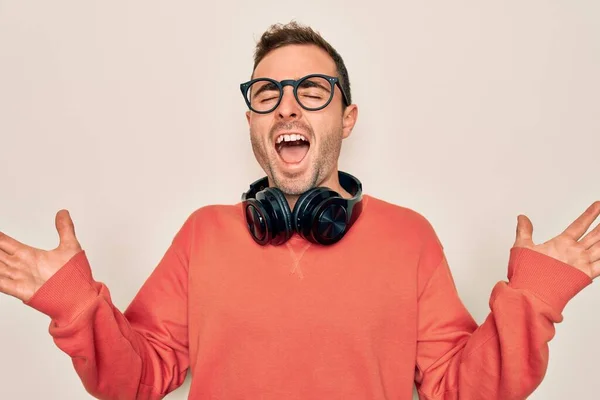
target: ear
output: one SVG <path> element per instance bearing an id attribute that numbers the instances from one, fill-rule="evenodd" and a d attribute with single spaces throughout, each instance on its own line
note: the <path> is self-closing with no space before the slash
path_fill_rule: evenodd
<path id="1" fill-rule="evenodd" d="M 251 112 L 249 110 L 244 114 L 246 114 L 246 118 L 247 118 L 248 125 L 250 125 Z"/>
<path id="2" fill-rule="evenodd" d="M 349 105 L 351 106 L 346 107 L 343 114 L 343 139 L 349 137 L 356 123 L 358 115 L 358 106 L 354 104 Z"/>

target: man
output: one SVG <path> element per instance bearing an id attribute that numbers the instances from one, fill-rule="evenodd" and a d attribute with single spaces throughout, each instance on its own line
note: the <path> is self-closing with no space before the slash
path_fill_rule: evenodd
<path id="1" fill-rule="evenodd" d="M 258 42 L 252 79 L 239 86 L 248 108 L 247 116 L 253 152 L 267 176 L 251 184 L 239 204 L 205 206 L 192 213 L 175 236 L 167 252 L 124 313 L 114 307 L 107 287 L 94 279 L 86 255 L 76 237 L 73 223 L 66 209 L 57 213 L 56 226 L 61 242 L 56 249 L 42 252 L 3 234 L 0 238 L 0 290 L 51 317 L 50 332 L 59 348 L 69 355 L 86 391 L 101 399 L 160 399 L 183 383 L 188 368 L 193 373 L 189 399 L 410 399 L 414 382 L 422 399 L 523 399 L 533 392 L 543 378 L 548 362 L 548 343 L 568 301 L 600 274 L 600 226 L 585 234 L 600 213 L 600 201 L 593 204 L 558 236 L 537 246 L 532 240 L 532 223 L 524 216 L 518 216 L 516 240 L 510 251 L 507 282 L 499 282 L 491 292 L 489 317 L 478 327 L 458 298 L 441 244 L 429 222 L 418 213 L 362 193 L 360 180 L 336 168 L 342 140 L 350 135 L 359 111 L 352 102 L 349 80 L 342 58 L 323 38 L 309 28 L 293 24 L 272 26 Z"/>

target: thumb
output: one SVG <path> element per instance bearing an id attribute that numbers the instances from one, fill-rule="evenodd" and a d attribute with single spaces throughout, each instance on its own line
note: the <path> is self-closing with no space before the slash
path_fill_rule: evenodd
<path id="1" fill-rule="evenodd" d="M 72 220 L 68 211 L 63 209 L 57 212 L 55 219 L 55 225 L 58 232 L 60 242 L 59 247 L 63 246 L 74 247 L 79 247 L 79 243 L 76 237 L 75 232 L 74 225 Z"/>
<path id="2" fill-rule="evenodd" d="M 524 215 L 519 215 L 517 218 L 516 239 L 513 247 L 532 247 L 534 244 L 532 238 L 533 231 L 533 227 L 532 223 L 528 217 Z"/>

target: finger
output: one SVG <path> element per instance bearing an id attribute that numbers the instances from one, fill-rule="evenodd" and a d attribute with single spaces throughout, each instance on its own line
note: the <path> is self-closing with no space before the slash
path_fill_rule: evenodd
<path id="1" fill-rule="evenodd" d="M 7 279 L 14 279 L 16 275 L 16 269 L 11 267 L 5 263 L 4 262 L 0 262 L 0 277 Z"/>
<path id="2" fill-rule="evenodd" d="M 589 232 L 581 239 L 580 244 L 586 249 L 588 249 L 600 240 L 600 224 L 598 224 L 594 229 Z"/>
<path id="3" fill-rule="evenodd" d="M 0 292 L 16 297 L 17 297 L 16 286 L 15 282 L 12 280 L 8 278 L 2 277 L 0 274 Z"/>
<path id="4" fill-rule="evenodd" d="M 525 247 L 533 245 L 532 234 L 533 236 L 533 226 L 530 220 L 527 216 L 523 215 L 519 215 L 517 218 L 517 222 L 515 246 L 518 247 Z"/>
<path id="5" fill-rule="evenodd" d="M 1 250 L 10 255 L 14 254 L 19 248 L 24 247 L 25 247 L 25 245 L 16 240 L 9 236 L 1 232 L 0 233 L 0 250 Z"/>
<path id="6" fill-rule="evenodd" d="M 590 206 L 572 223 L 563 231 L 563 234 L 577 240 L 587 231 L 592 223 L 600 214 L 600 201 L 596 201 Z"/>
<path id="7" fill-rule="evenodd" d="M 0 263 L 3 263 L 7 265 L 12 266 L 11 257 L 10 255 L 1 250 L 0 251 Z"/>
<path id="8" fill-rule="evenodd" d="M 73 222 L 68 211 L 66 210 L 61 210 L 56 214 L 55 221 L 55 225 L 59 235 L 60 245 L 73 245 L 78 243 L 75 234 L 75 230 Z"/>

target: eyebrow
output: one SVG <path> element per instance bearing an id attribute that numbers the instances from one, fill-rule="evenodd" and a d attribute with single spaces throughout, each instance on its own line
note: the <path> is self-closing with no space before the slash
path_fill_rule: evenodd
<path id="1" fill-rule="evenodd" d="M 261 86 L 252 96 L 252 97 L 256 96 L 265 91 L 270 90 L 275 90 L 276 86 L 276 85 L 271 82 L 267 82 L 267 83 Z"/>
<path id="2" fill-rule="evenodd" d="M 304 87 L 317 87 L 322 89 L 328 92 L 330 91 L 330 87 L 321 85 L 320 83 L 315 82 L 310 79 L 306 79 L 308 80 L 303 81 L 301 85 L 299 86 Z"/>

